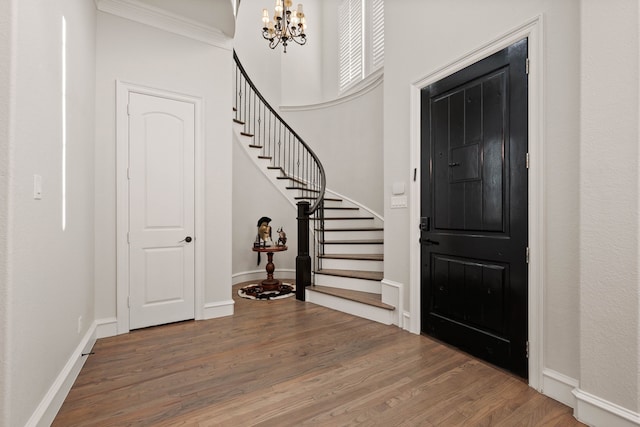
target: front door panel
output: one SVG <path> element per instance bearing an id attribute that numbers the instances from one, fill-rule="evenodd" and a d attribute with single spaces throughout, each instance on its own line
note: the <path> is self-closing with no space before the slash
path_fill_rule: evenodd
<path id="1" fill-rule="evenodd" d="M 526 351 L 527 329 L 527 174 L 526 163 L 527 141 L 527 81 L 525 67 L 528 41 L 524 40 L 424 89 L 422 94 L 422 170 L 430 172 L 423 174 L 421 207 L 423 220 L 422 243 L 422 331 L 434 336 L 525 377 L 527 373 Z"/>

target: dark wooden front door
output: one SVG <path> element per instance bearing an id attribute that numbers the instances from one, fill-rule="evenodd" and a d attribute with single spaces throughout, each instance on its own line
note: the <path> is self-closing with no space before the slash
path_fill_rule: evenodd
<path id="1" fill-rule="evenodd" d="M 526 39 L 421 90 L 421 164 L 423 172 L 421 186 L 421 296 L 421 331 L 524 377 L 527 378 L 527 292 L 528 201 L 527 182 L 527 43 Z"/>

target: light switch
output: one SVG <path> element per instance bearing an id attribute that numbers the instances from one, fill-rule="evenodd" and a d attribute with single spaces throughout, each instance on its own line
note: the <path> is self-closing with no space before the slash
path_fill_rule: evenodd
<path id="1" fill-rule="evenodd" d="M 395 196 L 391 197 L 391 208 L 394 209 L 401 208 L 405 208 L 407 207 L 407 203 L 408 201 L 407 196 Z"/>
<path id="2" fill-rule="evenodd" d="M 35 200 L 41 200 L 42 198 L 42 177 L 39 175 L 35 174 L 34 177 L 34 192 L 33 196 Z"/>
<path id="3" fill-rule="evenodd" d="M 394 182 L 392 188 L 392 194 L 395 195 L 399 195 L 404 194 L 405 190 L 405 183 L 403 182 Z"/>

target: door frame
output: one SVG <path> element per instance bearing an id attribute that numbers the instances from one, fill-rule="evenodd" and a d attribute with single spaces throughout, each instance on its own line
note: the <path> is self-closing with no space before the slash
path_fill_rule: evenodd
<path id="1" fill-rule="evenodd" d="M 528 234 L 530 254 L 528 268 L 528 295 L 529 385 L 539 391 L 542 387 L 544 336 L 544 232 L 546 228 L 546 219 L 544 215 L 544 122 L 543 97 L 544 93 L 543 34 L 543 16 L 539 15 L 439 69 L 412 83 L 410 89 L 410 160 L 411 168 L 410 193 L 411 201 L 409 228 L 410 254 L 410 311 L 409 324 L 403 327 L 413 333 L 420 334 L 421 310 L 421 285 L 420 236 L 421 160 L 421 89 L 479 61 L 499 51 L 524 38 L 528 38 L 529 54 L 528 108 L 529 176 L 528 185 L 529 215 Z"/>
<path id="2" fill-rule="evenodd" d="M 195 276 L 195 303 L 194 312 L 196 321 L 204 318 L 204 220 L 205 216 L 204 205 L 204 160 L 203 99 L 199 97 L 117 80 L 116 85 L 116 308 L 117 334 L 129 333 L 130 317 L 128 300 L 130 287 L 129 278 L 129 245 L 127 241 L 127 234 L 129 230 L 129 188 L 127 174 L 129 159 L 128 151 L 129 141 L 129 119 L 127 109 L 130 92 L 163 98 L 193 104 L 194 108 L 195 139 L 194 156 L 194 199 L 195 233 L 194 246 L 195 256 L 194 260 Z"/>

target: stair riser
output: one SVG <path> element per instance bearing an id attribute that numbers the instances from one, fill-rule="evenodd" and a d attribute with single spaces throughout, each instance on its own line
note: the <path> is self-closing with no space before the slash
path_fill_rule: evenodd
<path id="1" fill-rule="evenodd" d="M 395 310 L 388 310 L 337 297 L 330 295 L 319 293 L 307 288 L 305 296 L 307 302 L 317 304 L 332 309 L 381 323 L 390 326 L 393 322 L 395 314 Z"/>
<path id="2" fill-rule="evenodd" d="M 383 239 L 383 231 L 382 230 L 378 231 L 324 231 L 325 240 L 362 240 Z"/>
<path id="3" fill-rule="evenodd" d="M 383 262 L 381 261 L 355 260 L 333 259 L 321 259 L 322 267 L 324 269 L 352 270 L 365 271 L 371 271 L 382 272 L 384 267 Z"/>
<path id="4" fill-rule="evenodd" d="M 324 253 L 327 254 L 383 254 L 383 244 L 357 244 L 359 245 L 351 244 L 324 244 Z"/>
<path id="5" fill-rule="evenodd" d="M 350 220 L 325 220 L 325 228 L 356 228 L 375 227 L 377 226 L 374 220 L 370 219 L 354 219 Z"/>
<path id="6" fill-rule="evenodd" d="M 319 285 L 359 291 L 372 293 L 381 294 L 381 281 L 368 280 L 320 274 L 315 274 L 315 283 Z"/>
<path id="7" fill-rule="evenodd" d="M 371 215 L 367 213 L 360 210 L 337 210 L 325 209 L 324 213 L 326 218 L 345 217 L 361 217 L 366 216 L 370 217 Z"/>

